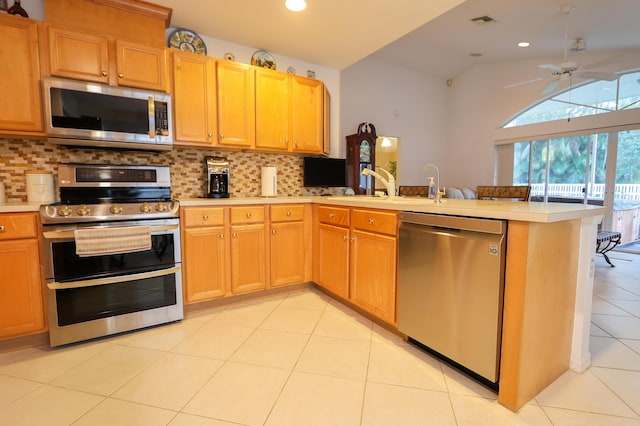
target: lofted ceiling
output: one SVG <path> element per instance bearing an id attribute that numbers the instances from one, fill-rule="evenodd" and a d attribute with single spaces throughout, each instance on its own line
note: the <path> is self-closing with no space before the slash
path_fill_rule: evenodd
<path id="1" fill-rule="evenodd" d="M 575 11 L 569 15 L 569 38 L 571 42 L 579 36 L 585 40 L 588 52 L 616 51 L 640 48 L 640 0 L 369 0 L 307 0 L 308 9 L 298 14 L 285 9 L 283 0 L 153 0 L 156 4 L 173 8 L 171 26 L 187 28 L 214 38 L 262 49 L 330 68 L 341 70 L 370 55 L 398 65 L 443 78 L 450 78 L 476 63 L 496 62 L 557 56 L 561 62 L 564 46 L 565 16 L 561 11 L 562 4 L 569 3 L 575 5 Z M 481 24 L 470 22 L 474 17 L 490 16 L 495 22 Z M 519 48 L 515 45 L 520 41 L 530 41 L 531 48 Z M 471 52 L 482 56 L 470 56 Z"/>

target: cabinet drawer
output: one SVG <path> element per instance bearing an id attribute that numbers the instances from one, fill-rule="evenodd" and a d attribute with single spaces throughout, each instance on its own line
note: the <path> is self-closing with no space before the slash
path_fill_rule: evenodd
<path id="1" fill-rule="evenodd" d="M 28 238 L 33 238 L 37 236 L 37 230 L 35 213 L 17 213 L 15 214 L 0 214 L 0 240 L 4 240 Z"/>
<path id="2" fill-rule="evenodd" d="M 341 226 L 350 226 L 350 217 L 348 208 L 344 208 L 329 206 L 319 206 L 318 209 L 319 222 L 324 223 L 331 224 Z"/>
<path id="3" fill-rule="evenodd" d="M 224 207 L 192 207 L 183 209 L 183 225 L 185 228 L 194 227 L 213 226 L 224 225 Z"/>
<path id="4" fill-rule="evenodd" d="M 352 222 L 354 228 L 371 232 L 393 235 L 397 235 L 397 214 L 395 213 L 367 210 L 353 209 L 352 214 Z"/>
<path id="5" fill-rule="evenodd" d="M 271 205 L 270 208 L 271 218 L 271 222 L 281 222 L 296 221 L 300 221 L 304 220 L 304 205 Z"/>
<path id="6" fill-rule="evenodd" d="M 264 206 L 249 206 L 245 207 L 231 207 L 231 224 L 248 223 L 257 223 L 264 222 L 265 209 Z"/>

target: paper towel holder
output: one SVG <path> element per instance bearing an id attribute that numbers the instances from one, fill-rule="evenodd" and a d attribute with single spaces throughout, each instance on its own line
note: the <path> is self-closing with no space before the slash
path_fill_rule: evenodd
<path id="1" fill-rule="evenodd" d="M 263 166 L 261 172 L 261 197 L 277 197 L 277 168 L 274 166 Z"/>

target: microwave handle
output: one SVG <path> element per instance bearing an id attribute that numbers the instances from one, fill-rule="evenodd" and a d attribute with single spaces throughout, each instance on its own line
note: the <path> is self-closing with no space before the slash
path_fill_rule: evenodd
<path id="1" fill-rule="evenodd" d="M 155 138 L 156 136 L 155 110 L 155 102 L 153 96 L 149 96 L 148 99 L 148 109 L 149 127 L 149 131 L 148 133 L 150 138 Z"/>

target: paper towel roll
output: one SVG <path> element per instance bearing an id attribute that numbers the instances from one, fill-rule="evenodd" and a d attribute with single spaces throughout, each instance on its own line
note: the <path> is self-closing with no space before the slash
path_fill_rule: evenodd
<path id="1" fill-rule="evenodd" d="M 277 167 L 262 167 L 262 181 L 261 179 L 262 187 L 262 196 L 277 196 Z"/>

